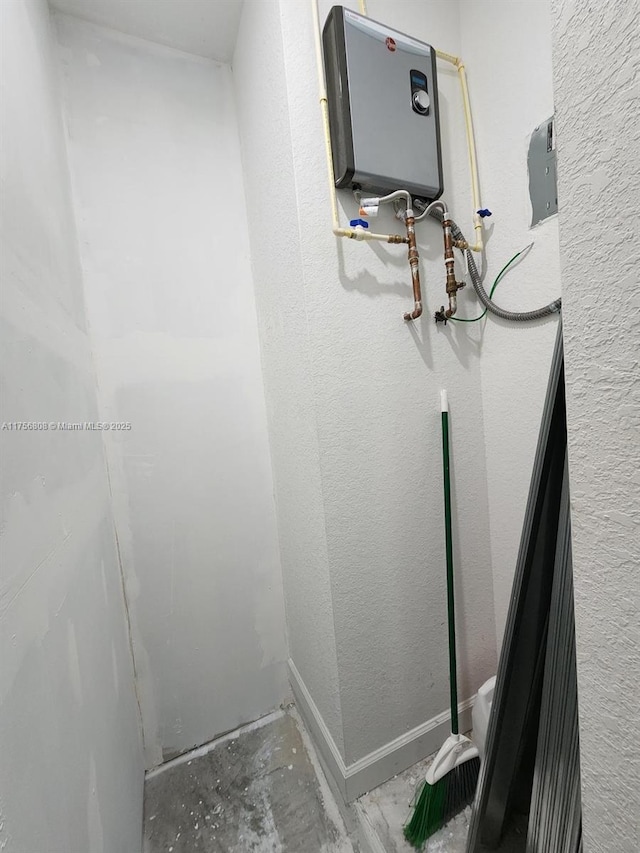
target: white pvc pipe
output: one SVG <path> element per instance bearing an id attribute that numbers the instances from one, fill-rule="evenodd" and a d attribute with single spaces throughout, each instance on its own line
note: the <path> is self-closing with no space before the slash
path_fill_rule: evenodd
<path id="1" fill-rule="evenodd" d="M 316 64 L 318 76 L 318 83 L 319 99 L 322 113 L 325 142 L 329 190 L 332 212 L 332 221 L 334 233 L 339 227 L 339 214 L 334 181 L 334 169 L 330 138 L 328 111 L 328 105 L 324 73 L 319 23 L 319 13 L 317 0 L 312 0 L 312 5 L 314 24 L 314 38 L 316 53 Z"/>
<path id="2" fill-rule="evenodd" d="M 480 253 L 484 247 L 482 234 L 483 230 L 482 220 L 477 212 L 481 207 L 478 172 L 472 116 L 465 68 L 464 64 L 460 58 L 442 51 L 436 50 L 437 57 L 454 65 L 458 72 L 462 95 L 471 180 L 473 211 L 473 225 L 475 233 L 476 243 L 467 247 L 471 250 Z"/>
<path id="3" fill-rule="evenodd" d="M 397 242 L 393 235 L 370 232 L 362 228 L 344 228 L 340 226 L 337 196 L 335 185 L 333 157 L 331 147 L 327 97 L 323 66 L 323 61 L 319 21 L 319 12 L 317 0 L 312 0 L 312 6 L 317 69 L 318 73 L 319 97 L 323 121 L 328 183 L 332 215 L 332 231 L 335 236 L 363 241 Z"/>
<path id="4" fill-rule="evenodd" d="M 334 228 L 333 232 L 336 236 L 353 239 L 360 241 L 378 241 L 400 243 L 406 243 L 406 238 L 401 237 L 399 238 L 394 235 L 371 232 L 363 228 Z"/>

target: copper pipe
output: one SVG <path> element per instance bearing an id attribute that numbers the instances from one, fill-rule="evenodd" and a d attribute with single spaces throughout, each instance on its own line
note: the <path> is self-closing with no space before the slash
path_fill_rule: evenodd
<path id="1" fill-rule="evenodd" d="M 413 215 L 407 215 L 405 221 L 407 231 L 408 253 L 408 258 L 411 271 L 414 300 L 414 311 L 403 314 L 406 321 L 411 321 L 420 317 L 422 313 L 422 307 L 421 288 L 419 270 L 419 256 L 416 244 L 415 231 L 415 219 Z"/>
<path id="2" fill-rule="evenodd" d="M 464 283 L 457 282 L 455 277 L 454 256 L 453 251 L 454 241 L 452 235 L 452 221 L 446 217 L 442 223 L 443 227 L 444 245 L 444 258 L 446 270 L 446 290 L 449 301 L 449 308 L 444 312 L 447 319 L 451 317 L 456 313 L 457 307 L 457 291 L 464 286 Z"/>

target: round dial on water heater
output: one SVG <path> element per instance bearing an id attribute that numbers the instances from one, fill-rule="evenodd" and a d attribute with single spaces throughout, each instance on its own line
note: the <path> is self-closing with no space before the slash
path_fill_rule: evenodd
<path id="1" fill-rule="evenodd" d="M 421 114 L 427 114 L 430 106 L 430 98 L 427 92 L 421 88 L 413 92 L 412 98 L 414 109 Z"/>

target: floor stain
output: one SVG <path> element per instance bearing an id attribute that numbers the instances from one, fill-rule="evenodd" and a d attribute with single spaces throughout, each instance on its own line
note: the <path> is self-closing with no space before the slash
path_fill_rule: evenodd
<path id="1" fill-rule="evenodd" d="M 147 780 L 145 787 L 145 853 L 353 853 L 354 849 L 336 815 L 335 806 L 327 810 L 315 771 L 303 742 L 297 723 L 290 714 L 284 713 L 263 726 L 246 731 L 231 739 L 223 739 L 206 754 L 175 765 Z"/>

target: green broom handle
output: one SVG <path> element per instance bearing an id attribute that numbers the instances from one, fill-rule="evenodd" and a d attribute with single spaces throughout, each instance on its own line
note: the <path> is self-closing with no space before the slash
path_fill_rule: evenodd
<path id="1" fill-rule="evenodd" d="M 456 659 L 454 583 L 451 503 L 448 415 L 448 404 L 446 390 L 441 395 L 442 440 L 443 454 L 445 528 L 447 588 L 448 627 L 449 641 L 449 665 L 451 720 L 451 730 L 453 734 L 458 734 L 457 666 Z"/>

